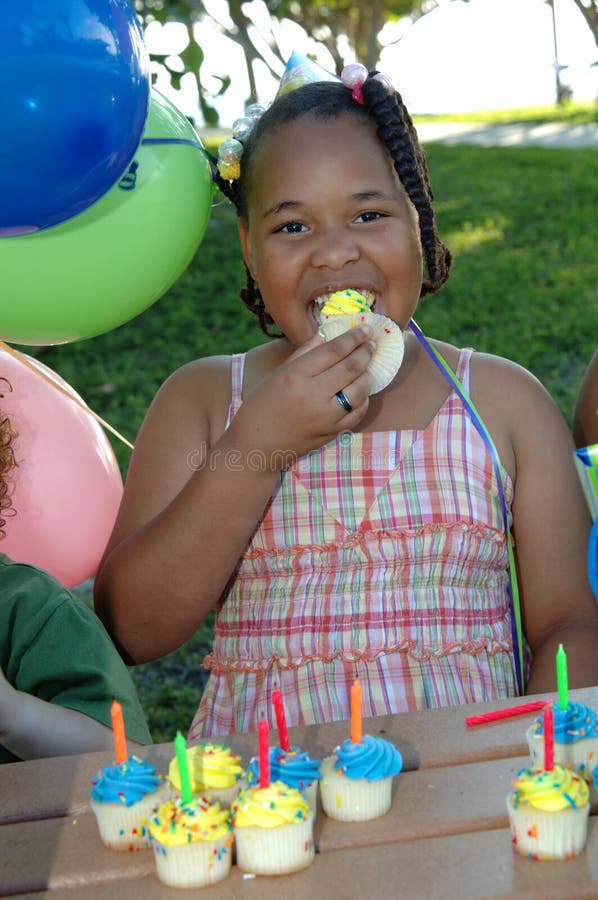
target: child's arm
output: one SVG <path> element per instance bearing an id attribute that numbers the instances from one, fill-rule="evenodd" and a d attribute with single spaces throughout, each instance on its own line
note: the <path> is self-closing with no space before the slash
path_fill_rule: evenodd
<path id="1" fill-rule="evenodd" d="M 141 662 L 162 656 L 187 640 L 216 605 L 270 498 L 282 468 L 294 458 L 324 444 L 342 430 L 354 428 L 367 410 L 369 381 L 366 370 L 373 351 L 366 334 L 355 328 L 331 342 L 312 341 L 267 376 L 246 398 L 228 429 L 224 430 L 224 416 L 230 400 L 230 361 L 213 357 L 185 367 L 169 379 L 155 398 L 138 437 L 117 521 L 95 581 L 95 608 L 128 660 Z M 346 414 L 334 394 L 349 385 L 355 412 Z"/>
<path id="2" fill-rule="evenodd" d="M 559 643 L 563 644 L 567 656 L 570 687 L 598 685 L 598 607 L 590 588 L 587 575 L 587 553 L 590 519 L 573 460 L 573 441 L 564 419 L 550 396 L 535 378 L 515 364 L 486 357 L 480 369 L 482 390 L 478 406 L 490 428 L 502 458 L 514 477 L 513 530 L 524 630 L 533 652 L 532 672 L 527 687 L 529 693 L 552 691 L 556 688 L 555 658 Z"/>
<path id="3" fill-rule="evenodd" d="M 594 354 L 583 377 L 574 412 L 573 423 L 573 435 L 577 447 L 583 447 L 598 443 L 598 348 Z"/>
<path id="4" fill-rule="evenodd" d="M 114 746 L 112 730 L 84 713 L 42 700 L 11 686 L 0 668 L 0 744 L 22 760 L 108 749 Z M 127 745 L 130 750 L 143 749 L 145 746 L 127 738 Z"/>

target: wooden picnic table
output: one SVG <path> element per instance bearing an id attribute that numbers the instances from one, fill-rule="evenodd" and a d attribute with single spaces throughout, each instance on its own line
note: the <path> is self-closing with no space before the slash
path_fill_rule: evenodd
<path id="1" fill-rule="evenodd" d="M 360 898 L 465 898 L 476 897 L 559 898 L 598 897 L 598 792 L 593 789 L 587 849 L 577 858 L 561 862 L 543 862 L 527 859 L 512 851 L 505 799 L 517 770 L 530 764 L 525 735 L 533 714 L 474 727 L 466 727 L 465 716 L 522 702 L 513 700 L 363 719 L 363 734 L 380 734 L 397 745 L 403 755 L 404 769 L 394 781 L 392 808 L 385 816 L 367 823 L 345 823 L 332 820 L 319 810 L 314 829 L 317 853 L 314 863 L 302 872 L 280 877 L 249 877 L 234 865 L 230 877 L 203 890 L 209 900 L 257 898 L 261 900 L 330 900 Z M 88 801 L 93 776 L 113 759 L 107 751 L 0 765 L 0 896 L 57 900 L 111 900 L 180 898 L 195 892 L 169 888 L 158 882 L 152 849 L 129 853 L 104 849 Z M 291 741 L 321 759 L 348 736 L 348 722 L 288 729 Z M 220 740 L 242 756 L 244 765 L 258 752 L 256 734 L 229 735 Z M 171 743 L 148 746 L 145 756 L 164 774 L 175 753 Z M 598 710 L 598 687 L 571 691 L 570 698 Z M 556 695 L 541 695 L 524 700 L 545 699 Z"/>

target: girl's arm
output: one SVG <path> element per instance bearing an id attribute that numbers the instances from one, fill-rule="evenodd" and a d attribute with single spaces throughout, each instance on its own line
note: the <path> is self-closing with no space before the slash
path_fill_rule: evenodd
<path id="1" fill-rule="evenodd" d="M 326 442 L 344 428 L 354 427 L 367 410 L 369 382 L 365 371 L 372 354 L 367 333 L 357 328 L 324 345 L 317 337 L 262 381 L 245 400 L 227 431 L 215 426 L 214 405 L 221 411 L 230 401 L 230 373 L 222 359 L 212 358 L 184 367 L 166 382 L 151 406 L 137 440 L 118 517 L 95 581 L 95 603 L 97 611 L 128 661 L 141 662 L 165 655 L 188 639 L 215 606 L 264 511 L 284 464 Z M 333 394 L 351 383 L 355 412 L 346 414 Z"/>
<path id="2" fill-rule="evenodd" d="M 513 532 L 524 630 L 533 652 L 533 663 L 527 691 L 531 693 L 554 691 L 556 687 L 555 657 L 560 642 L 567 655 L 570 687 L 598 685 L 598 606 L 590 589 L 587 573 L 587 552 L 590 518 L 573 460 L 574 445 L 566 422 L 548 393 L 531 374 L 510 362 L 486 357 L 482 370 L 480 407 L 504 460 L 509 459 L 511 446 L 515 491 L 513 503 Z"/>
<path id="3" fill-rule="evenodd" d="M 577 447 L 583 447 L 598 443 L 598 348 L 594 354 L 583 377 L 574 412 L 573 423 L 573 435 Z"/>
<path id="4" fill-rule="evenodd" d="M 112 730 L 93 718 L 81 712 L 45 701 L 11 686 L 0 668 L 0 744 L 16 756 L 24 760 L 108 749 L 114 746 Z M 131 749 L 143 750 L 145 746 L 127 738 L 127 746 Z"/>

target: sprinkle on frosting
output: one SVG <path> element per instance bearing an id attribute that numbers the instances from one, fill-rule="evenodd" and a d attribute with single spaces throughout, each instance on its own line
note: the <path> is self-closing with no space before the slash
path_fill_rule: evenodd
<path id="1" fill-rule="evenodd" d="M 335 768 L 343 771 L 348 778 L 355 779 L 363 778 L 369 781 L 375 781 L 399 774 L 402 768 L 402 757 L 399 751 L 394 745 L 380 737 L 368 735 L 364 737 L 361 743 L 353 743 L 349 738 L 333 751 L 336 757 Z"/>
<path id="2" fill-rule="evenodd" d="M 279 747 L 271 747 L 269 750 L 270 776 L 273 781 L 280 781 L 290 787 L 303 790 L 316 780 L 321 778 L 319 761 L 311 759 L 308 753 L 293 745 L 287 753 Z M 250 761 L 247 771 L 247 779 L 250 786 L 259 782 L 259 759 L 255 757 Z"/>
<path id="3" fill-rule="evenodd" d="M 310 809 L 303 796 L 297 789 L 287 786 L 279 781 L 272 781 L 268 787 L 264 788 L 255 785 L 240 792 L 231 807 L 232 821 L 234 827 L 248 827 L 255 826 L 265 828 L 274 828 L 279 826 L 303 822 L 311 817 Z"/>
<path id="4" fill-rule="evenodd" d="M 201 841 L 216 841 L 231 834 L 232 828 L 229 811 L 222 808 L 219 803 L 200 796 L 185 805 L 180 798 L 172 799 L 158 806 L 148 823 L 148 828 L 151 838 L 165 846 L 178 846 Z"/>
<path id="5" fill-rule="evenodd" d="M 598 726 L 596 713 L 589 707 L 581 703 L 569 702 L 567 706 L 563 711 L 558 705 L 553 705 L 554 725 L 554 740 L 558 743 L 573 743 L 588 738 L 598 738 Z M 543 736 L 543 718 L 539 717 L 534 722 L 533 731 L 534 737 Z"/>
<path id="6" fill-rule="evenodd" d="M 369 311 L 373 303 L 373 297 L 367 299 L 359 292 L 351 288 L 332 293 L 322 307 L 321 313 L 324 318 L 333 315 L 343 315 Z"/>
<path id="7" fill-rule="evenodd" d="M 124 763 L 111 765 L 102 769 L 93 780 L 91 796 L 98 803 L 117 803 L 130 807 L 147 795 L 157 790 L 163 781 L 162 776 L 157 775 L 155 766 L 132 755 Z"/>
<path id="8" fill-rule="evenodd" d="M 521 769 L 512 784 L 511 801 L 515 809 L 522 805 L 549 812 L 557 812 L 569 809 L 578 809 L 584 807 L 589 801 L 589 789 L 587 783 L 568 767 L 556 764 L 552 770 L 536 769 Z"/>
<path id="9" fill-rule="evenodd" d="M 200 793 L 203 789 L 214 790 L 229 788 L 235 785 L 243 774 L 241 762 L 241 757 L 233 753 L 230 748 L 223 744 L 204 743 L 187 747 L 187 756 L 192 793 Z M 170 762 L 168 777 L 173 785 L 180 791 L 180 778 L 177 757 Z"/>

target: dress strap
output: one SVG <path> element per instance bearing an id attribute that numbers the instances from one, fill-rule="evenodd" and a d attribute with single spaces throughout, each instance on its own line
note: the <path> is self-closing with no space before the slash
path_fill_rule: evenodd
<path id="1" fill-rule="evenodd" d="M 495 472 L 509 557 L 510 586 L 509 591 L 515 668 L 519 693 L 523 695 L 525 687 L 523 677 L 524 666 L 523 661 L 523 640 L 517 576 L 503 483 L 504 471 L 496 447 L 488 429 L 462 384 L 443 357 L 428 341 L 413 319 L 409 324 L 409 328 L 445 378 L 451 385 L 461 400 L 471 419 L 474 426 L 482 438 L 490 454 Z"/>
<path id="2" fill-rule="evenodd" d="M 231 397 L 226 424 L 227 429 L 242 402 L 242 393 L 244 369 L 246 353 L 238 353 L 231 356 Z"/>

